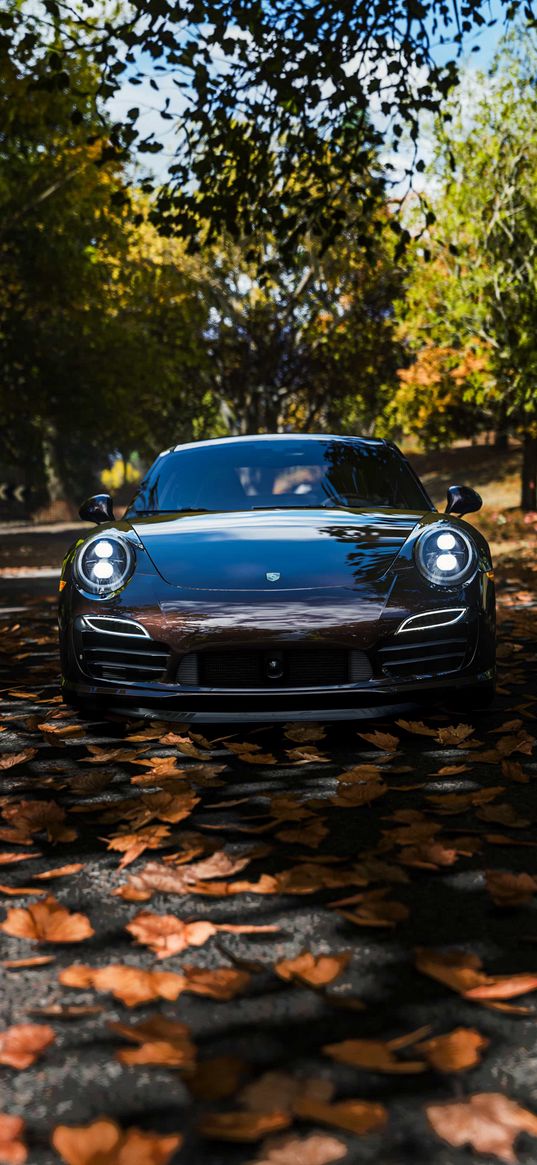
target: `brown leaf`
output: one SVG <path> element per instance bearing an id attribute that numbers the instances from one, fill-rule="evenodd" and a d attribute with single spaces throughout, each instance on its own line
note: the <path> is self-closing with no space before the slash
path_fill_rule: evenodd
<path id="1" fill-rule="evenodd" d="M 388 1117 L 387 1111 L 383 1105 L 375 1102 L 354 1099 L 328 1104 L 302 1097 L 294 1104 L 294 1112 L 301 1118 L 315 1122 L 339 1128 L 355 1135 L 363 1135 L 381 1128 L 386 1124 Z"/>
<path id="2" fill-rule="evenodd" d="M 326 737 L 326 731 L 320 724 L 312 724 L 290 723 L 285 725 L 284 732 L 289 739 L 299 743 L 316 742 Z"/>
<path id="3" fill-rule="evenodd" d="M 403 719 L 399 719 L 395 723 L 409 733 L 432 737 L 437 737 L 437 730 L 427 725 L 421 721 L 408 721 Z"/>
<path id="4" fill-rule="evenodd" d="M 34 875 L 36 880 L 50 880 L 59 877 L 69 876 L 79 872 L 80 870 L 84 868 L 84 863 L 73 863 L 46 871 L 42 873 Z"/>
<path id="5" fill-rule="evenodd" d="M 289 1113 L 280 1111 L 266 1113 L 237 1111 L 225 1113 L 208 1113 L 202 1119 L 199 1125 L 199 1130 L 203 1136 L 213 1139 L 228 1141 L 249 1143 L 261 1139 L 268 1134 L 288 1127 L 292 1122 L 292 1118 Z"/>
<path id="6" fill-rule="evenodd" d="M 61 905 L 54 897 L 50 896 L 43 901 L 32 904 L 27 908 L 9 908 L 5 922 L 0 924 L 0 929 L 9 935 L 35 942 L 73 943 L 80 942 L 93 935 L 94 931 L 87 917 L 81 913 L 72 913 Z"/>
<path id="7" fill-rule="evenodd" d="M 528 828 L 532 823 L 530 819 L 523 817 L 516 813 L 512 805 L 507 803 L 503 803 L 495 806 L 490 805 L 484 806 L 478 810 L 477 817 L 482 820 L 489 821 L 505 826 L 513 828 Z"/>
<path id="8" fill-rule="evenodd" d="M 242 1105 L 250 1111 L 259 1112 L 285 1111 L 291 1113 L 297 1100 L 302 1097 L 325 1103 L 332 1099 L 334 1086 L 329 1080 L 322 1078 L 298 1078 L 285 1071 L 268 1071 L 241 1091 L 239 1098 Z"/>
<path id="9" fill-rule="evenodd" d="M 425 1111 L 431 1126 L 439 1137 L 456 1148 L 469 1144 L 475 1151 L 495 1156 L 509 1165 L 515 1165 L 517 1159 L 514 1149 L 514 1141 L 521 1131 L 537 1136 L 537 1116 L 501 1093 L 475 1093 L 464 1101 L 428 1105 Z"/>
<path id="10" fill-rule="evenodd" d="M 382 779 L 378 778 L 358 783 L 347 783 L 340 781 L 337 794 L 330 798 L 331 805 L 350 807 L 358 807 L 364 805 L 368 805 L 374 800 L 388 793 L 388 786 Z"/>
<path id="11" fill-rule="evenodd" d="M 229 967 L 213 968 L 197 968 L 187 963 L 184 968 L 186 984 L 185 990 L 189 992 L 217 1000 L 226 1001 L 231 1000 L 244 991 L 250 982 L 250 975 L 247 971 Z"/>
<path id="12" fill-rule="evenodd" d="M 66 1165 L 167 1165 L 182 1143 L 182 1137 L 178 1134 L 163 1136 L 133 1128 L 122 1131 L 115 1121 L 105 1116 L 88 1125 L 84 1126 L 57 1126 L 52 1133 L 52 1145 Z"/>
<path id="13" fill-rule="evenodd" d="M 346 1145 L 330 1135 L 321 1133 L 312 1133 L 304 1137 L 293 1134 L 268 1139 L 260 1149 L 259 1156 L 248 1165 L 328 1165 L 347 1157 L 348 1149 Z"/>
<path id="14" fill-rule="evenodd" d="M 485 872 L 486 887 L 495 905 L 507 908 L 520 906 L 529 903 L 537 890 L 537 880 L 527 873 L 514 874 L 508 872 L 489 870 Z"/>
<path id="15" fill-rule="evenodd" d="M 482 1051 L 489 1046 L 490 1041 L 474 1029 L 460 1027 L 449 1033 L 428 1040 L 417 1045 L 415 1050 L 423 1054 L 430 1065 L 439 1071 L 445 1073 L 462 1071 L 472 1068 L 480 1062 Z"/>
<path id="16" fill-rule="evenodd" d="M 211 937 L 220 932 L 247 934 L 254 933 L 272 933 L 280 928 L 273 926 L 243 926 L 228 924 L 214 924 L 208 921 L 198 921 L 186 923 L 174 915 L 160 915 L 145 910 L 137 915 L 125 927 L 135 938 L 138 943 L 149 946 L 161 960 L 179 953 L 191 946 L 202 946 Z"/>
<path id="17" fill-rule="evenodd" d="M 75 964 L 60 971 L 58 981 L 65 986 L 85 989 L 91 987 L 102 993 L 109 993 L 120 1000 L 129 1008 L 161 998 L 174 1002 L 185 988 L 186 981 L 184 975 L 170 972 L 150 971 L 124 964 L 113 964 L 100 968 L 92 968 L 83 964 Z"/>
<path id="18" fill-rule="evenodd" d="M 436 733 L 436 738 L 439 744 L 449 746 L 456 746 L 467 740 L 474 734 L 475 730 L 471 725 L 461 723 L 456 725 L 438 729 Z"/>
<path id="19" fill-rule="evenodd" d="M 0 894 L 16 897 L 29 896 L 38 896 L 46 893 L 45 889 L 41 887 L 29 886 L 17 886 L 13 887 L 5 884 L 0 884 Z"/>
<path id="20" fill-rule="evenodd" d="M 124 868 L 138 857 L 147 849 L 156 849 L 161 848 L 167 844 L 170 831 L 170 827 L 166 825 L 149 825 L 137 831 L 121 831 L 107 839 L 107 849 L 122 852 L 124 855 L 119 864 L 120 869 Z"/>
<path id="21" fill-rule="evenodd" d="M 421 1029 L 399 1039 L 388 1041 L 368 1039 L 350 1039 L 334 1044 L 325 1046 L 322 1050 L 333 1059 L 340 1063 L 381 1073 L 410 1074 L 421 1073 L 427 1068 L 424 1060 L 410 1060 L 398 1059 L 394 1052 L 415 1042 L 425 1032 Z"/>
<path id="22" fill-rule="evenodd" d="M 524 770 L 520 762 L 506 759 L 502 759 L 501 764 L 501 770 L 502 774 L 506 779 L 514 781 L 518 783 L 529 783 L 529 776 Z"/>
<path id="23" fill-rule="evenodd" d="M 24 968 L 45 965 L 55 961 L 55 956 L 49 955 L 44 956 L 34 956 L 25 958 L 9 960 L 3 960 L 1 965 L 10 970 L 22 969 Z"/>
<path id="24" fill-rule="evenodd" d="M 478 1001 L 502 1000 L 512 998 L 537 989 L 537 975 L 523 973 L 507 976 L 488 976 L 480 970 L 482 966 L 481 959 L 476 955 L 458 951 L 441 952 L 418 947 L 416 961 L 416 965 L 419 970 L 451 988 L 468 999 Z"/>
<path id="25" fill-rule="evenodd" d="M 4 1113 L 0 1113 L 0 1165 L 23 1165 L 27 1160 L 27 1148 L 23 1139 L 24 1135 L 25 1123 L 22 1117 Z"/>
<path id="26" fill-rule="evenodd" d="M 32 759 L 36 755 L 38 750 L 35 748 L 28 748 L 18 753 L 11 753 L 0 757 L 0 770 L 6 770 Z"/>
<path id="27" fill-rule="evenodd" d="M 42 1053 L 55 1039 L 55 1033 L 51 1026 L 38 1024 L 18 1024 L 0 1032 L 0 1063 L 21 1070 L 30 1067 Z"/>
<path id="28" fill-rule="evenodd" d="M 354 924 L 360 926 L 370 926 L 382 928 L 395 926 L 398 922 L 406 920 L 409 915 L 408 907 L 400 902 L 387 900 L 384 899 L 389 890 L 383 888 L 366 892 L 356 897 L 354 901 L 358 901 L 358 908 L 355 912 L 340 911 L 343 917 Z"/>
<path id="29" fill-rule="evenodd" d="M 292 844 L 305 845 L 314 849 L 318 848 L 324 840 L 328 832 L 327 828 L 322 820 L 318 819 L 312 820 L 303 825 L 279 831 L 276 835 L 278 840 Z"/>
<path id="30" fill-rule="evenodd" d="M 65 825 L 65 810 L 54 801 L 27 800 L 8 805 L 4 808 L 3 813 L 4 820 L 28 836 L 41 832 L 46 832 L 47 839 L 52 842 L 67 842 L 76 839 L 78 831 Z"/>
<path id="31" fill-rule="evenodd" d="M 351 957 L 351 952 L 346 952 L 335 955 L 324 955 L 316 956 L 307 951 L 294 958 L 283 960 L 275 964 L 274 969 L 277 975 L 283 979 L 303 983 L 314 988 L 322 988 L 333 982 L 343 971 L 347 966 Z"/>
<path id="32" fill-rule="evenodd" d="M 225 1099 L 235 1094 L 246 1066 L 243 1060 L 232 1056 L 219 1056 L 197 1064 L 193 1070 L 185 1073 L 185 1083 L 193 1096 L 197 1099 L 211 1101 Z"/>
<path id="33" fill-rule="evenodd" d="M 399 738 L 393 734 L 376 730 L 372 733 L 358 733 L 358 735 L 368 743 L 373 745 L 384 751 L 391 752 L 396 751 L 399 745 Z"/>
<path id="34" fill-rule="evenodd" d="M 30 852 L 21 853 L 13 852 L 6 852 L 0 855 L 0 865 L 15 863 L 21 861 L 39 857 L 41 856 L 39 852 L 32 851 Z"/>
<path id="35" fill-rule="evenodd" d="M 185 1024 L 171 1020 L 164 1016 L 157 1014 L 132 1026 L 115 1022 L 108 1023 L 110 1030 L 139 1046 L 135 1049 L 121 1049 L 116 1055 L 118 1060 L 127 1064 L 152 1064 L 183 1068 L 194 1068 L 196 1049 L 190 1038 L 190 1031 Z"/>
<path id="36" fill-rule="evenodd" d="M 140 872 L 131 875 L 128 885 L 128 894 L 123 886 L 121 896 L 133 900 L 147 900 L 154 893 L 186 894 L 194 892 L 197 882 L 213 878 L 228 877 L 244 869 L 251 862 L 252 854 L 234 858 L 221 850 L 199 861 L 178 868 L 157 862 L 147 863 Z M 226 892 L 224 886 L 222 892 Z"/>

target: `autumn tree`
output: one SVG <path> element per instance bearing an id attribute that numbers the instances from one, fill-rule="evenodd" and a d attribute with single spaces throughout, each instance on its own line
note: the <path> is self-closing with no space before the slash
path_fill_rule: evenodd
<path id="1" fill-rule="evenodd" d="M 127 189 L 124 152 L 116 145 L 110 121 L 97 113 L 92 95 L 97 67 L 81 52 L 68 78 L 50 74 L 50 53 L 61 52 L 61 38 L 46 31 L 44 40 L 30 39 L 19 46 L 16 63 L 5 40 L 1 43 L 0 84 L 1 131 L 0 136 L 0 245 L 3 273 L 0 291 L 0 396 L 3 418 L 0 452 L 3 464 L 24 465 L 37 499 L 62 497 L 66 490 L 84 490 L 108 449 L 136 447 L 149 453 L 170 434 L 189 436 L 212 415 L 203 368 L 203 334 L 208 313 L 178 244 L 162 242 L 147 222 L 147 202 Z"/>
<path id="2" fill-rule="evenodd" d="M 361 214 L 378 160 L 370 145 L 386 139 L 394 150 L 405 135 L 415 147 L 401 168 L 411 182 L 422 111 L 440 111 L 458 78 L 460 53 L 465 39 L 492 20 L 487 0 L 467 0 L 461 8 L 456 0 L 343 0 L 313 5 L 293 0 L 254 0 L 247 3 L 190 0 L 183 4 L 164 3 L 160 0 L 136 0 L 128 6 L 112 3 L 68 9 L 53 0 L 24 0 L 3 17 L 6 38 L 15 57 L 43 22 L 66 25 L 67 34 L 47 60 L 47 80 L 75 94 L 79 46 L 87 46 L 100 71 L 90 90 L 96 103 L 113 98 L 124 83 L 151 89 L 165 130 L 174 129 L 166 182 L 160 187 L 154 213 L 162 231 L 183 236 L 194 246 L 217 242 L 225 232 L 237 239 L 272 230 L 287 263 L 308 234 L 328 244 L 345 229 L 338 202 L 342 190 Z M 116 121 L 112 131 L 116 149 L 135 145 L 139 154 L 157 154 L 165 146 L 158 131 L 146 132 L 141 115 L 143 99 Z M 522 10 L 533 21 L 532 0 L 501 0 L 499 11 L 508 20 Z M 375 129 L 368 117 L 373 106 L 379 111 Z"/>
<path id="3" fill-rule="evenodd" d="M 537 347 L 535 343 L 535 321 L 537 317 L 537 135 L 535 131 L 537 104 L 534 83 L 537 47 L 530 33 L 523 40 L 509 39 L 503 47 L 488 78 L 481 77 L 475 90 L 467 90 L 462 110 L 453 106 L 450 133 L 440 133 L 438 153 L 432 172 L 439 188 L 434 202 L 437 219 L 427 244 L 431 260 L 428 266 L 421 249 L 413 268 L 406 308 L 402 312 L 404 337 L 412 364 L 400 373 L 401 386 L 394 405 L 410 427 L 420 427 L 420 404 L 428 392 L 424 430 L 442 427 L 441 415 L 448 419 L 443 436 L 457 435 L 468 423 L 477 428 L 493 424 L 501 433 L 508 427 L 523 438 L 524 458 L 521 503 L 526 510 L 537 508 Z"/>

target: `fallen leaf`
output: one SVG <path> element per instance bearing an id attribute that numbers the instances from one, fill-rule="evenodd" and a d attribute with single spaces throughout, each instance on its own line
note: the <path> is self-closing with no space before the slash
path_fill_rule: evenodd
<path id="1" fill-rule="evenodd" d="M 45 965 L 55 961 L 55 956 L 51 955 L 45 955 L 43 956 L 34 956 L 26 958 L 7 960 L 3 960 L 1 965 L 10 970 L 21 969 L 29 967 Z"/>
<path id="2" fill-rule="evenodd" d="M 167 844 L 170 831 L 169 825 L 150 825 L 137 831 L 123 830 L 107 839 L 107 849 L 120 852 L 124 855 L 119 864 L 120 869 L 124 868 L 138 857 L 147 849 L 156 849 L 161 848 Z"/>
<path id="3" fill-rule="evenodd" d="M 246 1066 L 241 1059 L 231 1056 L 221 1056 L 200 1062 L 190 1071 L 185 1072 L 184 1081 L 192 1095 L 197 1099 L 211 1101 L 225 1099 L 235 1094 Z"/>
<path id="4" fill-rule="evenodd" d="M 149 946 L 161 960 L 181 952 L 191 946 L 202 946 L 211 937 L 220 932 L 243 934 L 260 933 L 272 933 L 280 928 L 273 926 L 244 926 L 229 924 L 214 924 L 208 921 L 198 921 L 186 923 L 174 915 L 160 915 L 146 911 L 138 913 L 125 927 L 140 944 Z"/>
<path id="5" fill-rule="evenodd" d="M 137 900 L 146 900 L 156 893 L 186 894 L 191 893 L 198 882 L 213 878 L 228 877 L 244 869 L 252 859 L 252 854 L 234 858 L 221 850 L 200 861 L 174 868 L 161 862 L 148 862 L 141 871 L 131 875 L 127 888 L 121 887 L 121 897 Z"/>
<path id="6" fill-rule="evenodd" d="M 37 1024 L 18 1024 L 10 1027 L 0 1033 L 0 1064 L 22 1070 L 31 1066 L 42 1053 L 55 1039 L 55 1032 L 51 1026 Z"/>
<path id="7" fill-rule="evenodd" d="M 84 989 L 91 987 L 101 993 L 109 993 L 120 1000 L 129 1008 L 161 998 L 170 1001 L 175 1001 L 185 988 L 186 981 L 184 975 L 170 972 L 146 970 L 125 964 L 113 964 L 100 968 L 92 968 L 83 964 L 75 964 L 60 971 L 58 981 L 65 986 Z"/>
<path id="8" fill-rule="evenodd" d="M 532 823 L 531 819 L 525 818 L 519 815 L 511 805 L 507 803 L 503 803 L 495 806 L 489 805 L 481 807 L 476 814 L 479 819 L 496 823 L 505 826 L 513 828 L 526 828 L 530 827 Z"/>
<path id="9" fill-rule="evenodd" d="M 185 990 L 195 994 L 208 997 L 216 1000 L 227 1001 L 232 999 L 243 992 L 250 983 L 250 975 L 247 971 L 236 968 L 223 967 L 219 968 L 198 968 L 186 963 L 184 970 L 186 983 Z"/>
<path id="10" fill-rule="evenodd" d="M 342 1101 L 330 1104 L 301 1097 L 294 1105 L 294 1113 L 301 1118 L 339 1128 L 355 1135 L 362 1135 L 378 1130 L 386 1124 L 388 1117 L 387 1109 L 381 1104 L 369 1101 L 354 1099 Z"/>
<path id="11" fill-rule="evenodd" d="M 0 1112 L 0 1165 L 23 1165 L 27 1160 L 27 1148 L 24 1141 L 25 1122 L 21 1117 Z"/>
<path id="12" fill-rule="evenodd" d="M 399 745 L 399 738 L 392 734 L 376 730 L 372 733 L 358 733 L 358 735 L 368 743 L 373 745 L 384 751 L 391 752 L 396 751 Z"/>
<path id="13" fill-rule="evenodd" d="M 0 770 L 6 770 L 32 759 L 36 755 L 38 750 L 35 748 L 28 748 L 16 754 L 12 753 L 0 757 Z"/>
<path id="14" fill-rule="evenodd" d="M 198 1127 L 203 1136 L 213 1139 L 236 1142 L 253 1142 L 262 1138 L 268 1134 L 288 1127 L 292 1122 L 292 1116 L 287 1112 L 275 1111 L 270 1113 L 264 1112 L 260 1113 L 238 1111 L 225 1113 L 208 1113 L 202 1119 Z"/>
<path id="15" fill-rule="evenodd" d="M 304 1097 L 325 1103 L 332 1099 L 334 1088 L 332 1081 L 319 1077 L 298 1078 L 285 1071 L 267 1071 L 255 1081 L 243 1088 L 239 1096 L 240 1103 L 250 1111 L 261 1112 L 284 1111 L 291 1113 L 298 1098 Z"/>
<path id="16" fill-rule="evenodd" d="M 69 876 L 78 872 L 84 868 L 84 863 L 71 863 L 73 864 L 66 865 L 49 870 L 39 874 L 34 875 L 36 880 L 50 880 L 59 877 Z"/>
<path id="17" fill-rule="evenodd" d="M 183 1138 L 178 1134 L 163 1136 L 153 1132 L 148 1132 L 133 1128 L 123 1131 L 115 1121 L 109 1118 L 103 1117 L 88 1125 L 84 1126 L 56 1126 L 51 1137 L 53 1147 L 67 1165 L 166 1165 L 181 1146 Z"/>
<path id="18" fill-rule="evenodd" d="M 470 725 L 461 723 L 457 725 L 437 729 L 436 738 L 439 744 L 449 746 L 456 746 L 469 739 L 474 733 L 475 729 Z"/>
<path id="19" fill-rule="evenodd" d="M 0 924 L 0 929 L 9 935 L 35 942 L 44 942 L 67 943 L 80 942 L 93 935 L 94 931 L 87 917 L 81 913 L 72 913 L 61 905 L 54 897 L 48 897 L 43 901 L 32 904 L 27 908 L 9 908 L 5 922 Z"/>
<path id="20" fill-rule="evenodd" d="M 358 909 L 352 913 L 341 909 L 340 914 L 353 924 L 360 926 L 370 926 L 382 928 L 394 927 L 398 922 L 406 920 L 410 914 L 407 906 L 397 901 L 385 900 L 388 889 L 383 888 L 376 890 L 368 891 L 354 897 L 358 904 Z"/>
<path id="21" fill-rule="evenodd" d="M 17 862 L 34 858 L 41 857 L 40 852 L 32 852 L 21 853 L 13 852 L 6 852 L 0 855 L 0 865 L 16 863 Z"/>
<path id="22" fill-rule="evenodd" d="M 417 1045 L 415 1050 L 424 1055 L 429 1064 L 439 1071 L 444 1073 L 464 1071 L 473 1067 L 480 1063 L 482 1051 L 489 1046 L 490 1041 L 475 1029 L 460 1027 L 447 1034 L 432 1038 Z"/>
<path id="23" fill-rule="evenodd" d="M 299 982 L 315 988 L 322 988 L 333 982 L 343 971 L 347 966 L 351 957 L 351 952 L 346 952 L 335 955 L 324 955 L 316 956 L 309 952 L 304 952 L 295 958 L 283 960 L 275 964 L 274 969 L 279 977 L 286 980 Z"/>
<path id="24" fill-rule="evenodd" d="M 314 724 L 289 723 L 285 725 L 284 731 L 286 736 L 290 739 L 298 743 L 316 742 L 326 737 L 326 731 L 320 724 Z"/>
<path id="25" fill-rule="evenodd" d="M 517 1161 L 513 1145 L 518 1134 L 523 1131 L 532 1135 L 537 1135 L 537 1116 L 501 1093 L 485 1092 L 474 1094 L 464 1101 L 427 1105 L 425 1111 L 430 1124 L 439 1137 L 454 1147 L 459 1148 L 468 1144 L 477 1152 L 492 1155 L 511 1165 Z"/>
<path id="26" fill-rule="evenodd" d="M 529 903 L 537 890 L 537 879 L 526 873 L 515 874 L 496 870 L 489 870 L 484 873 L 487 889 L 495 905 L 506 908 L 517 907 Z"/>
<path id="27" fill-rule="evenodd" d="M 421 721 L 408 721 L 403 719 L 399 719 L 395 723 L 409 733 L 432 737 L 435 738 L 437 735 L 437 730 L 427 725 Z"/>
<path id="28" fill-rule="evenodd" d="M 424 1033 L 424 1029 L 420 1029 L 403 1037 L 388 1041 L 369 1039 L 350 1039 L 322 1047 L 323 1052 L 340 1063 L 381 1073 L 409 1074 L 422 1073 L 426 1068 L 426 1063 L 422 1060 L 406 1060 L 397 1058 L 396 1051 L 416 1042 Z M 426 1033 L 431 1029 L 425 1029 Z"/>
<path id="29" fill-rule="evenodd" d="M 268 1139 L 260 1149 L 259 1155 L 248 1165 L 328 1165 L 347 1156 L 349 1147 L 330 1135 L 321 1133 L 313 1133 L 303 1137 L 293 1134 L 281 1137 Z"/>
<path id="30" fill-rule="evenodd" d="M 418 947 L 416 961 L 417 969 L 450 987 L 465 998 L 478 1001 L 503 1000 L 519 996 L 537 989 L 537 975 L 524 973 L 512 975 L 488 976 L 481 970 L 482 964 L 481 959 L 476 955 L 460 951 L 441 952 Z"/>
<path id="31" fill-rule="evenodd" d="M 157 1014 L 134 1025 L 129 1025 L 113 1022 L 108 1024 L 110 1030 L 138 1046 L 137 1048 L 120 1049 L 115 1057 L 123 1063 L 133 1065 L 162 1065 L 179 1068 L 193 1068 L 197 1052 L 190 1038 L 190 1031 L 185 1024 L 171 1020 L 164 1016 Z"/>

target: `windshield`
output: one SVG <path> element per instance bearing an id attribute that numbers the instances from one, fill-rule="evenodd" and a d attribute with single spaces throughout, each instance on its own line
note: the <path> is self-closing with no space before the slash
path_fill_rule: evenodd
<path id="1" fill-rule="evenodd" d="M 282 508 L 360 508 L 366 506 L 424 511 L 432 508 L 430 501 L 406 461 L 394 447 L 362 443 L 358 440 L 288 438 L 284 439 L 240 441 L 224 440 L 218 444 L 201 443 L 173 451 L 158 458 L 141 484 L 126 515 L 210 511 L 214 512 Z"/>

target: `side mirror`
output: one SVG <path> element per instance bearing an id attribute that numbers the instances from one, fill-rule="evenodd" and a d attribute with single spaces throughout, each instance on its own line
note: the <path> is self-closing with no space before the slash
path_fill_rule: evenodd
<path id="1" fill-rule="evenodd" d="M 445 512 L 447 514 L 455 513 L 461 515 L 478 511 L 482 505 L 482 498 L 473 488 L 465 486 L 453 485 L 447 489 L 447 504 Z"/>
<path id="2" fill-rule="evenodd" d="M 85 501 L 79 509 L 79 515 L 82 520 L 93 522 L 96 524 L 114 520 L 113 504 L 112 499 L 109 494 L 99 494 L 93 496 Z"/>

